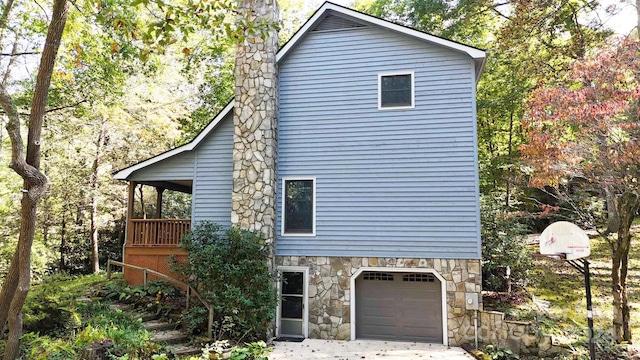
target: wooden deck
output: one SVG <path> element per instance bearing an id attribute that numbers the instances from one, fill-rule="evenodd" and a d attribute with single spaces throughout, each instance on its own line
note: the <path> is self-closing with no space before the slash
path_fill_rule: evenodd
<path id="1" fill-rule="evenodd" d="M 170 276 L 176 276 L 171 272 L 167 261 L 172 254 L 180 262 L 187 260 L 188 254 L 179 248 L 179 244 L 182 238 L 191 228 L 191 219 L 130 219 L 124 256 L 124 262 L 131 265 L 148 268 Z M 124 271 L 124 278 L 132 285 L 142 284 L 143 280 L 142 273 L 125 268 Z"/>
<path id="2" fill-rule="evenodd" d="M 182 238 L 191 228 L 191 219 L 130 219 L 129 235 L 127 243 L 127 247 L 172 247 L 177 246 Z"/>

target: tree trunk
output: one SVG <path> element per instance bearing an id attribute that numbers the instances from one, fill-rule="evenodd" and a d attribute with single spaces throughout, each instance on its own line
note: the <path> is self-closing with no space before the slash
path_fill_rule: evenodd
<path id="1" fill-rule="evenodd" d="M 640 207 L 640 196 L 628 193 L 621 196 L 617 199 L 617 207 L 620 223 L 618 234 L 616 239 L 611 242 L 612 250 L 612 284 L 613 306 L 613 317 L 614 337 L 617 342 L 631 342 L 632 338 L 630 324 L 630 309 L 628 304 L 627 287 L 628 259 L 631 242 L 631 234 L 630 229 L 634 217 Z"/>
<path id="2" fill-rule="evenodd" d="M 12 10 L 14 4 L 14 0 L 8 0 L 4 7 L 0 16 L 0 44 L 3 43 L 5 33 L 8 21 L 9 16 Z M 9 60 L 9 62 L 7 65 L 4 77 L 2 81 L 2 86 L 6 87 L 6 83 L 10 75 L 10 71 L 14 62 L 16 57 L 12 56 Z M 5 119 L 3 115 L 0 119 L 0 144 L 4 143 L 3 142 L 3 129 L 5 125 Z M 16 36 L 12 50 L 12 54 L 15 54 L 17 51 L 17 47 L 19 40 L 19 31 Z M 2 161 L 3 153 L 2 145 L 0 148 L 0 161 Z M 0 334 L 2 331 L 2 327 L 0 327 Z"/>
<path id="3" fill-rule="evenodd" d="M 17 289 L 19 272 L 18 270 L 19 256 L 18 248 L 16 246 L 16 250 L 12 259 L 10 267 L 0 292 L 0 334 L 2 334 L 6 325 L 8 316 L 10 303 L 16 288 Z"/>
<path id="4" fill-rule="evenodd" d="M 99 266 L 98 230 L 97 221 L 98 212 L 99 178 L 99 169 L 101 162 L 102 148 L 103 148 L 106 129 L 105 128 L 105 120 L 103 117 L 95 142 L 95 154 L 92 168 L 92 172 L 90 180 L 91 196 L 90 227 L 92 251 L 92 256 L 93 272 L 98 273 L 100 269 Z"/>
<path id="5" fill-rule="evenodd" d="M 639 39 L 640 37 L 640 0 L 636 0 L 636 6 L 637 20 L 636 29 L 638 37 Z"/>
<path id="6" fill-rule="evenodd" d="M 11 56 L 7 65 L 2 81 L 2 85 L 6 87 L 11 75 L 11 71 L 15 62 L 17 58 L 17 56 Z M 23 29 L 19 29 L 16 34 L 14 42 L 11 53 L 13 55 L 17 54 L 18 50 L 19 43 L 21 36 L 21 30 Z M 1 42 L 2 38 L 0 35 L 0 40 Z"/>
<path id="7" fill-rule="evenodd" d="M 509 167 L 508 166 L 506 177 L 506 185 L 505 204 L 505 208 L 509 209 L 510 205 L 511 189 L 511 182 L 513 174 L 513 170 L 511 166 L 513 164 L 512 160 L 513 150 L 514 113 L 512 108 L 510 113 L 508 143 L 508 149 L 507 156 Z"/>
<path id="8" fill-rule="evenodd" d="M 605 198 L 607 210 L 607 226 L 606 233 L 618 233 L 620 226 L 620 218 L 617 206 L 617 200 L 615 195 L 613 191 L 610 186 L 606 186 L 604 190 L 605 190 Z"/>
<path id="9" fill-rule="evenodd" d="M 39 67 L 29 116 L 26 157 L 20 129 L 20 119 L 16 105 L 4 86 L 0 85 L 0 103 L 8 117 L 7 131 L 11 140 L 11 162 L 9 166 L 24 179 L 24 185 L 21 206 L 21 222 L 17 249 L 14 255 L 9 275 L 0 291 L 0 297 L 3 301 L 0 305 L 0 328 L 4 328 L 6 320 L 9 326 L 9 333 L 5 348 L 4 360 L 15 360 L 19 353 L 19 341 L 22 334 L 22 308 L 30 286 L 31 249 L 35 233 L 36 207 L 38 201 L 48 189 L 48 180 L 39 170 L 41 152 L 40 145 L 42 126 L 54 64 L 67 17 L 67 0 L 54 0 L 51 18 Z"/>
<path id="10" fill-rule="evenodd" d="M 142 213 L 141 216 L 142 219 L 147 219 L 146 212 L 144 199 L 143 186 L 144 185 L 140 184 L 138 189 L 140 198 L 141 208 Z"/>
<path id="11" fill-rule="evenodd" d="M 10 13 L 11 13 L 15 1 L 13 0 L 8 0 L 5 5 L 0 16 L 0 42 L 1 44 L 4 39 L 4 34 L 6 30 Z"/>
<path id="12" fill-rule="evenodd" d="M 60 244 L 60 248 L 59 253 L 60 251 L 59 271 L 61 272 L 65 272 L 66 270 L 65 256 L 66 250 L 66 212 L 63 212 L 63 216 L 61 226 Z"/>
<path id="13" fill-rule="evenodd" d="M 24 193 L 21 204 L 22 208 L 21 215 L 21 225 L 20 234 L 17 251 L 19 260 L 18 265 L 18 269 L 19 273 L 17 286 L 14 292 L 9 308 L 8 324 L 9 328 L 9 333 L 6 344 L 4 355 L 4 360 L 12 360 L 17 358 L 19 353 L 19 342 L 22 335 L 22 308 L 30 287 L 30 282 L 31 248 L 35 234 L 36 212 L 37 197 L 34 202 L 34 200 L 30 198 L 28 193 Z M 30 190 L 42 185 L 28 185 L 25 180 L 25 184 Z"/>

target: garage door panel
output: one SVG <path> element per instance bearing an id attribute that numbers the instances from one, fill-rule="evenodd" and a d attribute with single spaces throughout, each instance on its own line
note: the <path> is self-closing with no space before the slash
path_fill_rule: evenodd
<path id="1" fill-rule="evenodd" d="M 356 280 L 356 338 L 429 342 L 442 342 L 442 314 L 440 282 L 431 274 L 383 273 L 365 273 Z"/>
<path id="2" fill-rule="evenodd" d="M 394 324 L 383 326 L 382 325 L 376 326 L 368 324 L 361 330 L 366 334 L 371 334 L 366 338 L 371 339 L 394 339 L 396 332 L 396 328 Z"/>

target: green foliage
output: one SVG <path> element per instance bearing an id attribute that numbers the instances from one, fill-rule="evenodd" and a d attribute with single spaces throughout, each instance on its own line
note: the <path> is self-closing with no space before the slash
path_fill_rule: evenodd
<path id="1" fill-rule="evenodd" d="M 209 344 L 205 344 L 202 348 L 202 354 L 198 357 L 190 357 L 189 360 L 208 360 L 214 358 L 223 358 L 223 354 L 228 354 L 230 351 L 229 358 L 231 360 L 268 360 L 268 355 L 273 349 L 268 347 L 264 341 L 258 341 L 244 344 L 244 346 L 233 346 L 226 340 L 220 340 Z"/>
<path id="2" fill-rule="evenodd" d="M 145 311 L 165 316 L 182 306 L 182 295 L 180 290 L 168 281 L 164 280 L 150 280 L 146 288 L 142 285 L 131 288 L 124 279 L 115 279 L 105 283 L 101 290 L 101 294 L 105 299 L 133 305 L 134 307 L 141 308 Z"/>
<path id="3" fill-rule="evenodd" d="M 483 348 L 483 352 L 490 356 L 490 359 L 495 360 L 514 360 L 519 359 L 519 356 L 515 354 L 509 349 L 496 346 L 492 345 L 488 345 Z"/>
<path id="4" fill-rule="evenodd" d="M 244 347 L 234 347 L 230 356 L 230 360 L 268 360 L 268 355 L 272 350 L 272 348 L 268 348 L 264 341 L 256 341 L 258 342 L 246 343 Z"/>
<path id="5" fill-rule="evenodd" d="M 356 7 L 367 13 L 394 21 L 410 27 L 419 29 L 439 36 L 477 46 L 485 41 L 485 38 L 495 22 L 495 15 L 486 10 L 493 4 L 487 1 L 469 0 L 454 1 L 446 0 L 378 0 L 376 1 L 359 1 Z"/>
<path id="6" fill-rule="evenodd" d="M 208 310 L 203 306 L 191 306 L 188 310 L 184 311 L 181 318 L 184 325 L 186 331 L 190 333 L 195 333 L 199 331 L 207 325 L 208 319 Z"/>
<path id="7" fill-rule="evenodd" d="M 189 255 L 187 262 L 179 263 L 173 261 L 172 266 L 175 271 L 189 280 L 190 284 L 202 294 L 214 308 L 214 331 L 218 337 L 226 336 L 236 341 L 244 339 L 252 340 L 263 338 L 273 317 L 277 299 L 274 287 L 274 280 L 268 265 L 270 250 L 269 245 L 264 244 L 259 234 L 234 228 L 223 230 L 221 226 L 208 222 L 203 222 L 194 227 L 183 239 L 181 246 Z"/>
<path id="8" fill-rule="evenodd" d="M 76 350 L 73 345 L 64 339 L 57 339 L 46 336 L 41 336 L 37 333 L 30 332 L 25 334 L 21 339 L 23 350 L 23 352 L 28 359 L 39 360 L 65 360 L 75 358 L 77 354 Z"/>
<path id="9" fill-rule="evenodd" d="M 103 281 L 103 276 L 96 275 L 81 277 L 74 277 L 66 275 L 56 275 L 45 278 L 42 283 L 34 287 L 29 293 L 23 309 L 24 331 L 38 332 L 44 335 L 56 336 L 77 328 L 81 325 L 80 312 L 79 314 L 77 299 L 82 296 L 93 286 Z"/>
<path id="10" fill-rule="evenodd" d="M 159 345 L 152 342 L 149 333 L 142 325 L 140 320 L 132 320 L 130 316 L 120 311 L 115 311 L 99 301 L 77 301 L 77 299 L 98 291 L 97 287 L 104 282 L 104 275 L 77 276 L 58 275 L 45 278 L 44 282 L 36 286 L 30 292 L 23 310 L 26 330 L 21 342 L 21 353 L 23 359 L 77 359 L 87 345 L 103 344 L 112 345 L 108 351 L 108 355 L 115 358 L 148 359 L 160 349 Z M 164 284 L 153 284 L 157 294 L 161 291 L 172 292 Z M 111 281 L 107 287 L 113 291 L 121 281 Z"/>
<path id="11" fill-rule="evenodd" d="M 521 224 L 516 214 L 506 212 L 499 207 L 493 199 L 483 196 L 481 200 L 481 226 L 483 265 L 483 274 L 485 285 L 492 289 L 498 287 L 503 280 L 493 275 L 501 269 L 509 268 L 511 283 L 522 287 L 526 285 L 529 270 L 531 266 L 531 256 L 524 242 L 524 236 L 527 232 L 526 227 Z"/>
<path id="12" fill-rule="evenodd" d="M 86 325 L 92 327 L 94 332 L 103 332 L 106 339 L 110 339 L 113 343 L 113 347 L 109 349 L 110 354 L 116 356 L 123 356 L 127 353 L 131 359 L 150 359 L 151 355 L 160 350 L 160 346 L 151 341 L 151 334 L 143 327 L 140 319 L 132 320 L 130 316 L 120 311 L 113 311 L 106 305 L 98 302 L 94 302 L 86 305 L 82 311 L 85 318 Z"/>
<path id="13" fill-rule="evenodd" d="M 629 353 L 624 345 L 618 344 L 615 342 L 610 332 L 594 329 L 594 334 L 596 353 L 596 359 L 603 360 L 619 360 L 630 359 Z M 590 356 L 586 331 L 582 331 L 582 335 L 579 341 L 569 344 L 569 353 L 565 356 L 561 357 L 561 359 L 584 360 L 589 360 Z"/>

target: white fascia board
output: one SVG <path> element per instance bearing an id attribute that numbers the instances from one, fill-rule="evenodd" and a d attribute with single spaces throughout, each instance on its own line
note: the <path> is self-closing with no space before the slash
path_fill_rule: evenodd
<path id="1" fill-rule="evenodd" d="M 370 23 L 401 33 L 435 44 L 465 53 L 475 60 L 480 60 L 482 64 L 486 58 L 486 51 L 472 47 L 448 40 L 392 23 L 388 21 L 358 12 L 326 1 L 304 25 L 285 45 L 276 55 L 276 61 L 280 61 L 297 43 L 318 21 L 328 10 L 330 10 Z M 480 71 L 483 65 L 479 65 Z"/>
<path id="2" fill-rule="evenodd" d="M 227 115 L 233 108 L 234 101 L 231 101 L 217 116 L 208 124 L 206 128 L 199 133 L 193 140 L 186 144 L 178 147 L 129 167 L 118 171 L 112 176 L 118 180 L 128 180 L 131 175 L 136 171 L 166 159 L 187 151 L 191 151 L 196 148 L 199 144 Z"/>

